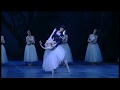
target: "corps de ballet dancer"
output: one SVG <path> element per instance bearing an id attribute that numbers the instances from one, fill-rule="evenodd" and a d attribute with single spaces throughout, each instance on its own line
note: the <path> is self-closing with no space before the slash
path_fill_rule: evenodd
<path id="1" fill-rule="evenodd" d="M 98 63 L 103 61 L 103 60 L 100 49 L 97 43 L 97 40 L 98 36 L 96 35 L 97 29 L 94 29 L 93 34 L 90 34 L 88 38 L 88 44 L 85 57 L 85 62 L 91 62 L 93 64 Z"/>
<path id="2" fill-rule="evenodd" d="M 64 37 L 63 35 L 62 41 L 62 43 L 63 41 L 62 46 L 66 52 L 65 58 L 66 58 L 68 63 L 72 63 L 73 61 L 72 53 L 70 48 L 67 42 L 68 42 L 68 36 L 65 32 L 67 31 L 63 28 L 64 29 L 63 33 Z"/>
<path id="3" fill-rule="evenodd" d="M 1 36 L 1 63 L 2 65 L 9 62 L 8 61 L 8 60 L 5 47 L 4 48 L 5 41 L 4 36 Z"/>
<path id="4" fill-rule="evenodd" d="M 30 31 L 28 30 L 27 32 L 28 36 L 26 38 L 26 44 L 24 54 L 24 59 L 25 65 L 29 65 L 29 66 L 33 64 L 31 63 L 38 61 L 38 58 L 35 46 L 34 43 L 35 45 L 35 40 L 34 36 L 32 36 Z"/>

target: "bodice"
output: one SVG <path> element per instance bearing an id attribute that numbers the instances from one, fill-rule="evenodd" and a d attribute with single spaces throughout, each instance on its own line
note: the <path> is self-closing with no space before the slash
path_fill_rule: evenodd
<path id="1" fill-rule="evenodd" d="M 89 37 L 91 41 L 95 40 L 95 35 L 91 34 Z"/>

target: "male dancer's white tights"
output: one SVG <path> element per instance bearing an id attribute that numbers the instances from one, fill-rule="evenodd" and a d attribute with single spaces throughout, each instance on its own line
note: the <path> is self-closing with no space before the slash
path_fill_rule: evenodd
<path id="1" fill-rule="evenodd" d="M 68 64 L 67 59 L 64 59 L 63 61 L 65 64 L 67 68 L 67 70 L 70 74 L 70 70 Z M 52 73 L 54 73 L 54 70 L 52 70 Z"/>
<path id="2" fill-rule="evenodd" d="M 70 73 L 70 70 L 68 64 L 67 59 L 64 59 L 64 62 L 66 66 L 69 73 Z"/>

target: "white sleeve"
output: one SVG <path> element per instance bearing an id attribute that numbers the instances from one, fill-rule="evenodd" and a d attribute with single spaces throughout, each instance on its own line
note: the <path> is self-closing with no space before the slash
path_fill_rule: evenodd
<path id="1" fill-rule="evenodd" d="M 26 43 L 29 44 L 30 44 L 29 38 L 27 36 L 26 38 Z"/>
<path id="2" fill-rule="evenodd" d="M 33 35 L 33 42 L 35 45 L 35 39 Z"/>

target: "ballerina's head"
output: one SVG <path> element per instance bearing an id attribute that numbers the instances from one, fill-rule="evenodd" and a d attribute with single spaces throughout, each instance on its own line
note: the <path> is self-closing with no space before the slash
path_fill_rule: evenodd
<path id="1" fill-rule="evenodd" d="M 30 30 L 27 31 L 28 36 L 32 35 L 31 34 Z"/>
<path id="2" fill-rule="evenodd" d="M 94 29 L 93 34 L 95 35 L 97 33 L 97 29 Z"/>
<path id="3" fill-rule="evenodd" d="M 46 41 L 45 45 L 48 46 L 52 46 L 57 43 L 55 42 L 57 41 L 50 40 L 46 40 Z"/>

